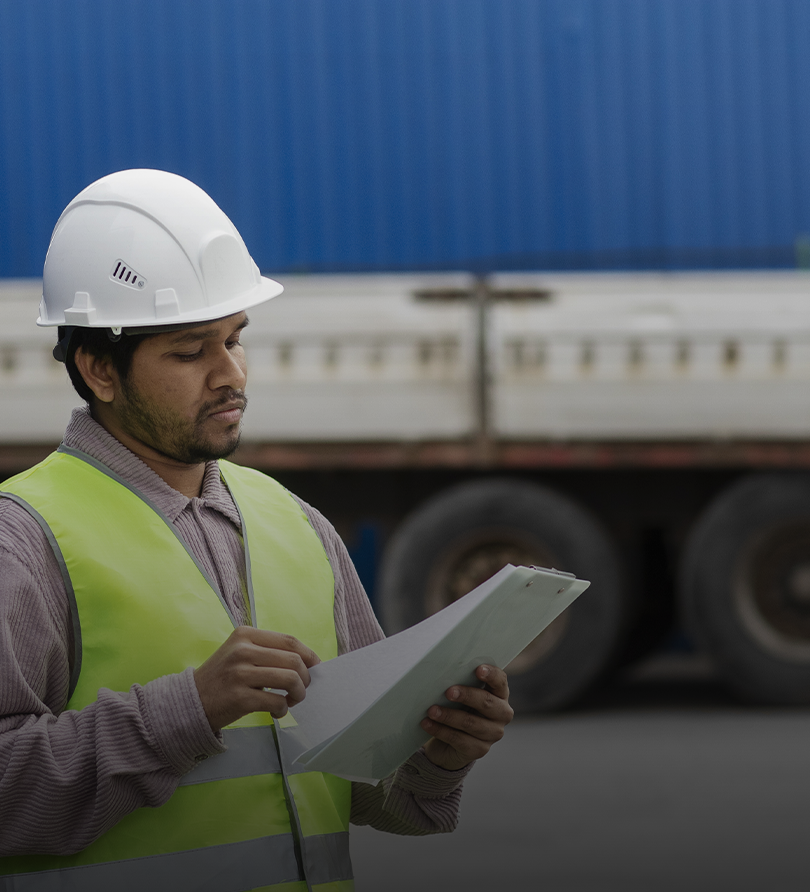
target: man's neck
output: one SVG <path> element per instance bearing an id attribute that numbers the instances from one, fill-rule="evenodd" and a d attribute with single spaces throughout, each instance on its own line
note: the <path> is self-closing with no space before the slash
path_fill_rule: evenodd
<path id="1" fill-rule="evenodd" d="M 118 425 L 114 416 L 95 406 L 91 406 L 92 417 L 112 436 L 133 453 L 172 488 L 189 498 L 200 497 L 205 473 L 205 463 L 187 464 L 157 451 L 142 441 L 129 434 Z"/>

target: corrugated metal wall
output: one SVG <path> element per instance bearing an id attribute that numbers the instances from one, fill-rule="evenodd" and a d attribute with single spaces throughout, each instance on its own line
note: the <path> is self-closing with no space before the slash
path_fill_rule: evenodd
<path id="1" fill-rule="evenodd" d="M 264 270 L 722 267 L 793 265 L 795 240 L 810 229 L 810 2 L 799 0 L 246 0 L 0 0 L 0 277 L 38 275 L 52 226 L 63 206 L 87 181 L 130 165 L 163 167 L 189 176 L 209 191 L 237 224 Z"/>

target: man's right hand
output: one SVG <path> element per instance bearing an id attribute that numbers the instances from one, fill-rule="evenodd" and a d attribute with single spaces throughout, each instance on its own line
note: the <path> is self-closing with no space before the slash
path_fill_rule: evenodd
<path id="1" fill-rule="evenodd" d="M 276 719 L 284 716 L 290 707 L 302 701 L 310 681 L 309 669 L 320 662 L 319 657 L 294 636 L 241 626 L 199 667 L 194 670 L 194 678 L 203 707 L 213 730 L 217 731 L 247 714 L 259 711 L 270 712 Z"/>

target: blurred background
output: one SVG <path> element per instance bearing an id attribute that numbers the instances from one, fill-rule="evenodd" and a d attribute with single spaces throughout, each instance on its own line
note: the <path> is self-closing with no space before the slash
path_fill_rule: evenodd
<path id="1" fill-rule="evenodd" d="M 237 459 L 270 473 L 326 514 L 344 537 L 386 632 L 395 632 L 442 608 L 509 562 L 553 566 L 592 580 L 592 588 L 509 666 L 518 724 L 470 778 L 460 830 L 448 839 L 402 840 L 358 832 L 354 850 L 359 889 L 499 889 L 517 881 L 551 889 L 807 888 L 800 833 L 810 816 L 803 748 L 810 727 L 810 37 L 810 4 L 800 0 L 94 0 L 0 0 L 0 476 L 10 476 L 45 456 L 58 442 L 77 397 L 50 353 L 53 333 L 34 326 L 49 235 L 65 204 L 86 184 L 118 168 L 157 167 L 184 175 L 204 188 L 233 220 L 262 271 L 285 284 L 285 295 L 253 311 L 247 337 L 251 402 Z"/>

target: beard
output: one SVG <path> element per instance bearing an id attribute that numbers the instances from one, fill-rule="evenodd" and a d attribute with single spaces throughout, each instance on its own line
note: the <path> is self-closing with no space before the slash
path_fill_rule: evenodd
<path id="1" fill-rule="evenodd" d="M 119 410 L 119 421 L 128 433 L 167 457 L 183 463 L 192 465 L 227 457 L 237 449 L 241 435 L 241 424 L 234 425 L 215 437 L 205 432 L 204 425 L 210 414 L 219 408 L 238 400 L 247 406 L 247 399 L 243 391 L 230 390 L 220 398 L 203 404 L 192 422 L 166 409 L 154 406 L 151 402 L 142 398 L 138 390 L 126 381 L 122 381 L 122 393 L 125 399 Z"/>

